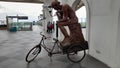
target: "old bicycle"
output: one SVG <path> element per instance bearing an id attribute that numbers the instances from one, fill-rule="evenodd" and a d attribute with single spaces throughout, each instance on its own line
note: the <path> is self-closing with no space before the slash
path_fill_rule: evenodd
<path id="1" fill-rule="evenodd" d="M 86 54 L 86 51 L 84 50 L 88 49 L 88 44 L 86 40 L 85 42 L 78 44 L 66 46 L 62 46 L 59 41 L 58 39 L 54 38 L 53 37 L 54 43 L 52 48 L 48 48 L 44 42 L 48 37 L 46 37 L 46 36 L 42 34 L 42 31 L 40 34 L 42 37 L 39 44 L 35 46 L 27 53 L 26 58 L 26 62 L 30 62 L 34 60 L 38 55 L 41 51 L 41 48 L 43 48 L 48 52 L 48 56 L 51 57 L 52 57 L 53 54 L 67 54 L 68 59 L 73 62 L 75 63 L 79 62 L 83 60 Z M 55 46 L 57 46 L 58 47 L 60 51 L 58 52 L 54 52 Z"/>

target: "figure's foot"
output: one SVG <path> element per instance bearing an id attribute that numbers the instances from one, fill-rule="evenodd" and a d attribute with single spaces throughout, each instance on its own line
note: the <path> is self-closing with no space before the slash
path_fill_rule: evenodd
<path id="1" fill-rule="evenodd" d="M 64 38 L 64 39 L 61 43 L 69 42 L 69 40 L 70 42 L 69 37 L 68 37 Z"/>
<path id="2" fill-rule="evenodd" d="M 68 46 L 72 43 L 68 42 L 65 42 L 60 44 L 63 46 Z"/>
<path id="3" fill-rule="evenodd" d="M 64 38 L 64 40 L 60 43 L 64 46 L 66 46 L 71 44 L 69 38 Z"/>

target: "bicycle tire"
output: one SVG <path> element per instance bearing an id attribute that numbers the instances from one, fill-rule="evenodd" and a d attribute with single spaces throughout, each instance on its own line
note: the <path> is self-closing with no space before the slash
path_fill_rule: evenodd
<path id="1" fill-rule="evenodd" d="M 72 46 L 68 48 L 67 51 L 67 56 L 70 61 L 76 63 L 81 62 L 84 58 L 86 54 L 86 51 L 84 49 L 80 50 L 78 49 L 83 47 L 78 46 L 80 47 L 76 46 Z"/>
<path id="2" fill-rule="evenodd" d="M 33 47 L 27 54 L 26 56 L 26 62 L 28 62 L 28 63 L 34 60 L 38 55 L 41 52 L 41 46 L 38 45 Z M 34 56 L 30 58 L 31 54 L 34 55 Z M 30 58 L 30 59 L 29 59 Z"/>

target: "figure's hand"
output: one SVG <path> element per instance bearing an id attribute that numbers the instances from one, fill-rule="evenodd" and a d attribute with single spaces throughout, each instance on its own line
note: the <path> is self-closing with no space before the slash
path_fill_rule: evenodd
<path id="1" fill-rule="evenodd" d="M 58 13 L 64 12 L 61 10 L 57 10 Z"/>
<path id="2" fill-rule="evenodd" d="M 55 21 L 58 23 L 59 23 L 59 21 Z"/>
<path id="3" fill-rule="evenodd" d="M 64 11 L 58 10 L 57 9 L 56 15 L 61 16 L 62 16 L 62 12 Z"/>
<path id="4" fill-rule="evenodd" d="M 56 13 L 60 13 L 58 10 Z"/>
<path id="5" fill-rule="evenodd" d="M 60 12 L 56 12 L 57 17 L 58 16 L 61 16 Z"/>

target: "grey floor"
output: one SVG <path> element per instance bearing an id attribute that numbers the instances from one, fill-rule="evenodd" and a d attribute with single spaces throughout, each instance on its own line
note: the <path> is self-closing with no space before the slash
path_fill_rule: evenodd
<path id="1" fill-rule="evenodd" d="M 39 43 L 39 42 L 41 38 L 41 36 L 39 34 L 40 31 L 42 31 L 42 28 L 40 27 L 34 27 L 36 28 L 32 30 L 34 31 L 20 31 L 13 33 L 3 30 L 0 30 L 0 68 L 109 68 L 108 66 L 99 61 L 88 55 L 86 55 L 86 56 L 82 62 L 80 63 L 73 63 L 68 60 L 66 56 L 67 55 L 54 55 L 52 58 L 52 62 L 50 59 L 47 55 L 47 54 L 43 49 L 42 51 L 38 57 L 32 62 L 28 64 L 25 60 L 25 57 L 29 50 L 34 46 Z"/>

